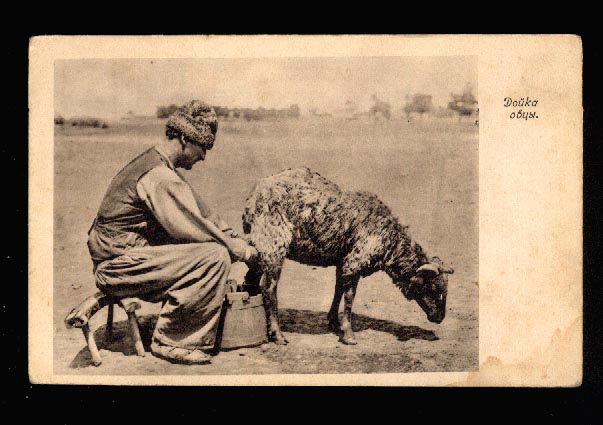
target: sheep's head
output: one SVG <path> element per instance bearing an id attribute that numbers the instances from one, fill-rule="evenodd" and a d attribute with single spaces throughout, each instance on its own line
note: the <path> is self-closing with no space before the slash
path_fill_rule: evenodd
<path id="1" fill-rule="evenodd" d="M 414 275 L 403 285 L 401 285 L 401 290 L 407 299 L 416 301 L 426 314 L 429 321 L 436 323 L 441 323 L 445 316 L 446 310 L 446 303 L 448 280 L 447 274 L 451 274 L 455 271 L 450 268 L 445 268 L 440 259 L 434 256 L 431 261 L 419 267 Z"/>

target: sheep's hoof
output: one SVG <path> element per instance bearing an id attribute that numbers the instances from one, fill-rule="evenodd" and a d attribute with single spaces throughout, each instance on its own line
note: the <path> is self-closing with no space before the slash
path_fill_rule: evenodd
<path id="1" fill-rule="evenodd" d="M 357 341 L 354 336 L 350 337 L 347 337 L 343 336 L 340 340 L 343 344 L 350 345 L 357 345 Z"/>
<path id="2" fill-rule="evenodd" d="M 287 345 L 289 341 L 279 332 L 278 334 L 273 334 L 270 339 L 273 342 L 277 345 Z"/>

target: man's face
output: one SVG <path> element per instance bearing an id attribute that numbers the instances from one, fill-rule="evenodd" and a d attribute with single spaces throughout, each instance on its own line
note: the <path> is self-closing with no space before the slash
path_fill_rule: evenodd
<path id="1" fill-rule="evenodd" d="M 193 165 L 199 161 L 204 161 L 206 154 L 206 148 L 200 144 L 190 142 L 186 142 L 180 158 L 179 164 L 183 169 L 190 170 L 193 166 Z"/>

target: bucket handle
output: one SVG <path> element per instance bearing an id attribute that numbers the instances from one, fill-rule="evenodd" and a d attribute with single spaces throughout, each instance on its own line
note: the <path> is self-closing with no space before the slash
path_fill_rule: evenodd
<path id="1" fill-rule="evenodd" d="M 250 302 L 250 298 L 249 293 L 245 292 L 246 293 L 242 293 L 241 300 L 244 304 L 246 304 Z M 234 303 L 234 300 L 232 300 L 227 297 L 225 297 L 228 304 L 231 305 Z"/>

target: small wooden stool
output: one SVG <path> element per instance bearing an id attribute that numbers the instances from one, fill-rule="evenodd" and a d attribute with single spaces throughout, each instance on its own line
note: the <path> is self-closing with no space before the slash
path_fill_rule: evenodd
<path id="1" fill-rule="evenodd" d="M 134 342 L 137 355 L 144 357 L 145 353 L 140 334 L 139 325 L 136 315 L 136 310 L 141 308 L 140 303 L 131 299 L 117 299 L 106 295 L 100 292 L 98 292 L 86 298 L 67 315 L 64 321 L 67 328 L 81 328 L 85 338 L 88 347 L 91 354 L 94 366 L 99 366 L 102 362 L 93 334 L 89 327 L 89 321 L 91 317 L 104 307 L 108 305 L 108 310 L 106 330 L 106 336 L 111 338 L 113 329 L 114 304 L 118 303 L 124 310 L 128 317 L 129 327 L 132 338 Z"/>

